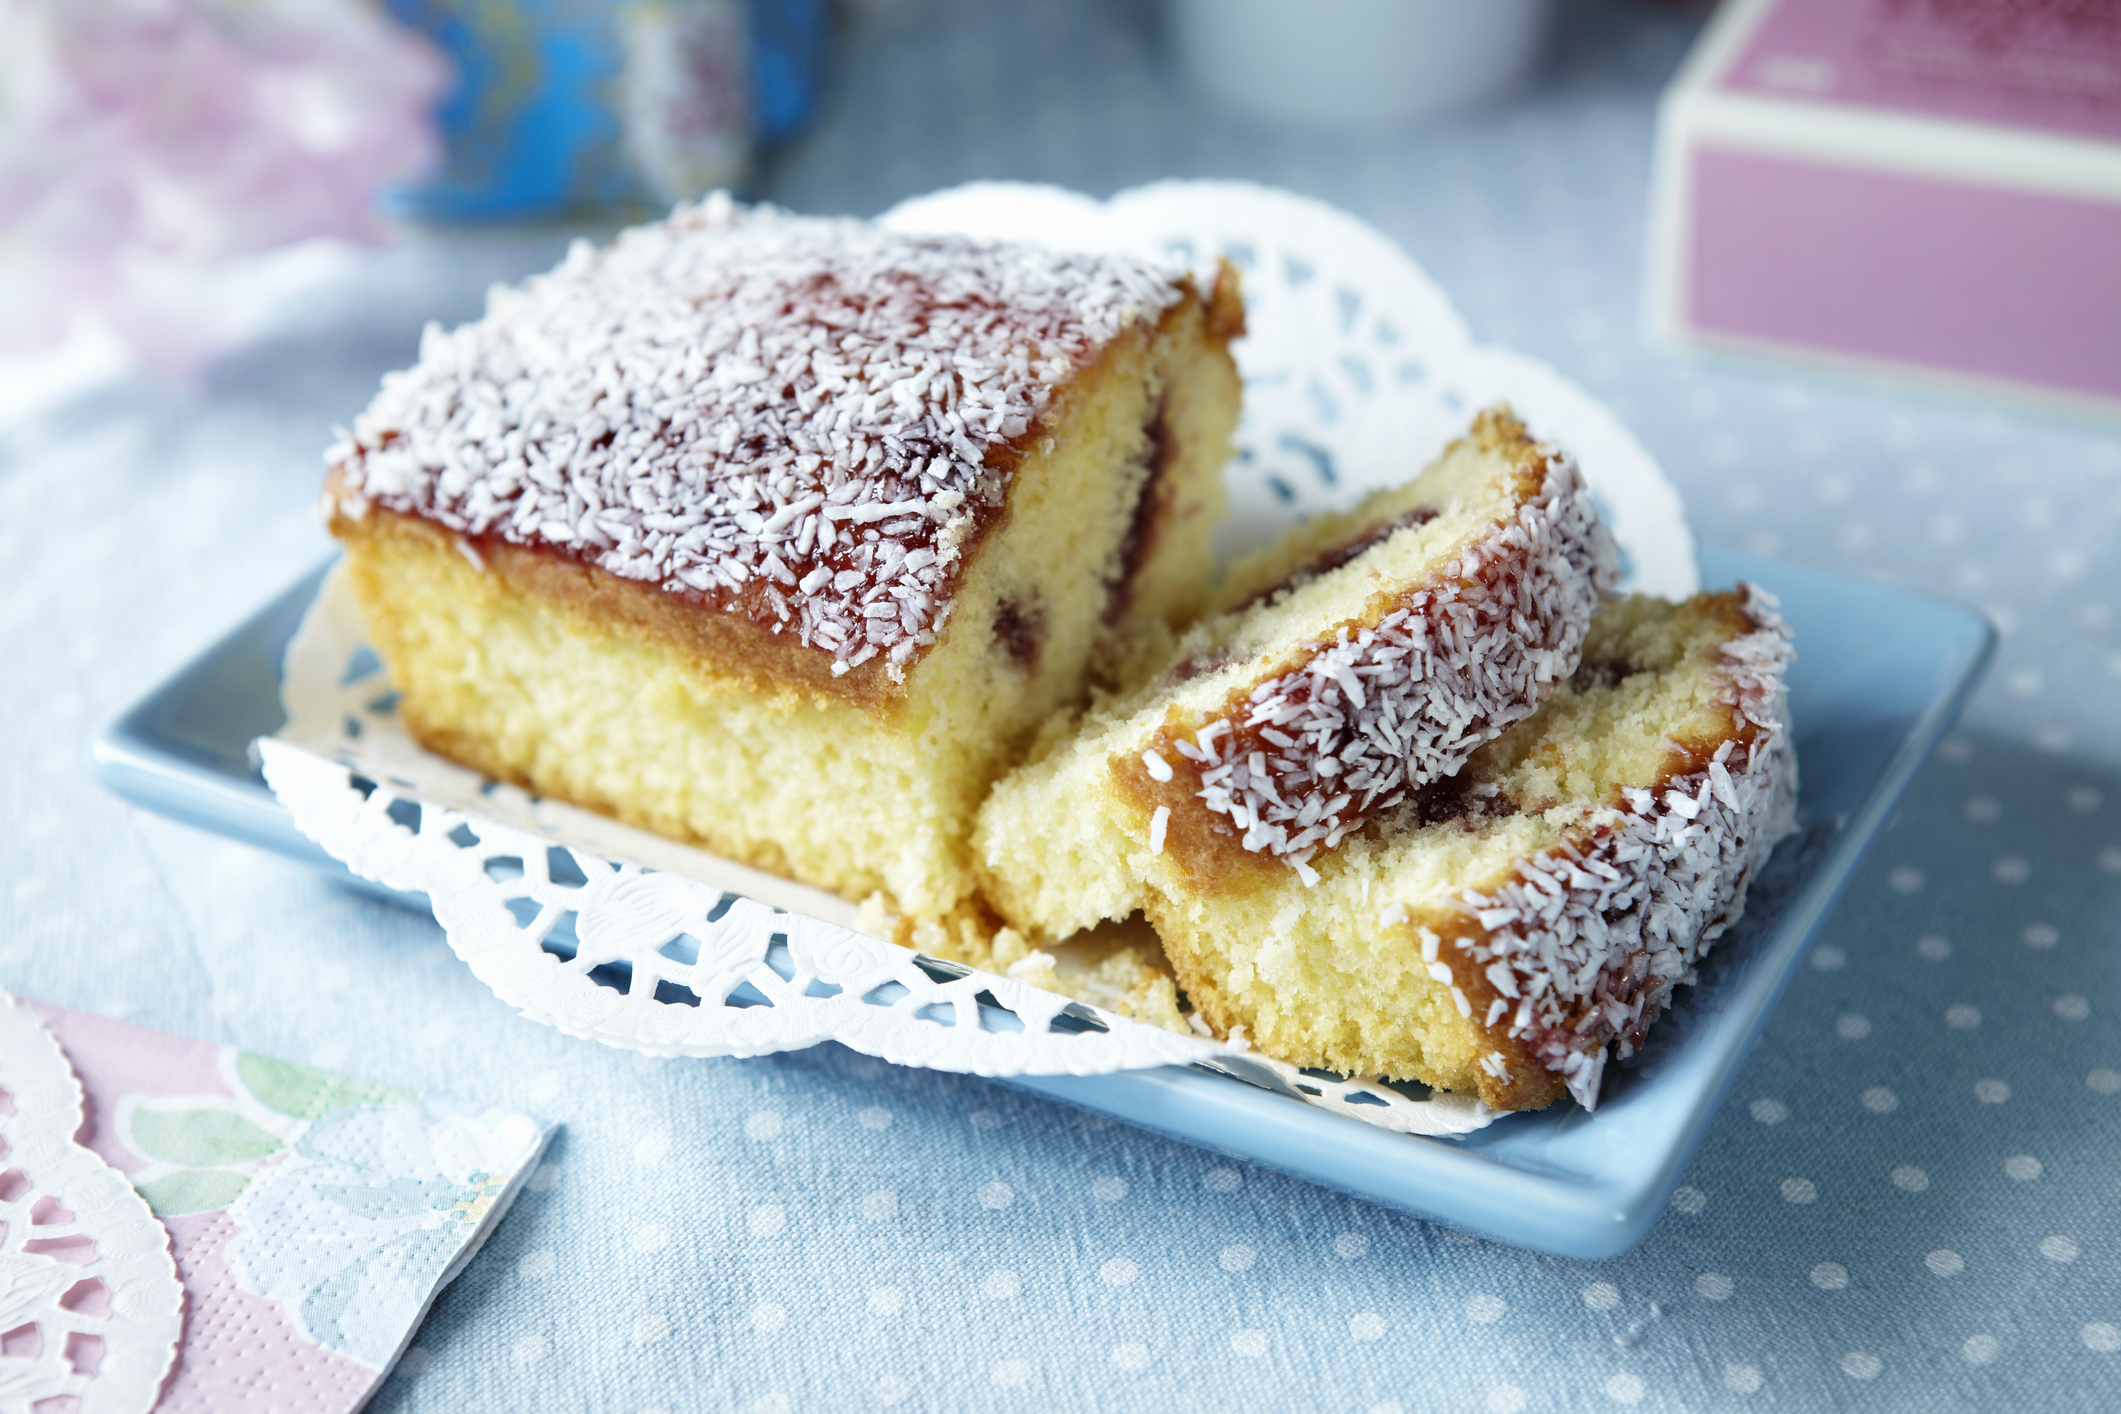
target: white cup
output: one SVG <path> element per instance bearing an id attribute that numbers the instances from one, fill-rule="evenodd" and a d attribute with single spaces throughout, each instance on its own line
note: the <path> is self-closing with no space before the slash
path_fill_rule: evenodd
<path id="1" fill-rule="evenodd" d="M 1191 81 L 1214 96 L 1255 115 L 1297 126 L 1325 129 L 1380 127 L 1477 103 L 1520 85 L 1536 64 L 1551 0 L 1166 0 L 1170 33 L 1182 68 Z"/>

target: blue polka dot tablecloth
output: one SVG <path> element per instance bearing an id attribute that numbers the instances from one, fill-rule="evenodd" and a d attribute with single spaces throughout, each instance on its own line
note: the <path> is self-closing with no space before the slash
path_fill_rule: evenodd
<path id="1" fill-rule="evenodd" d="M 1572 5 L 1543 84 L 1525 100 L 1404 135 L 1325 139 L 1278 134 L 1206 108 L 1175 86 L 1143 7 L 1050 0 L 911 0 L 869 8 L 826 124 L 770 174 L 767 193 L 798 210 L 874 212 L 908 194 L 979 177 L 1054 181 L 1100 194 L 1165 175 L 1255 177 L 1338 202 L 1401 240 L 1456 299 L 1478 337 L 1540 355 L 1614 404 L 1672 472 L 1702 538 L 1974 603 L 2004 630 L 1997 668 L 1830 918 L 1659 1226 L 1625 1258 L 1579 1263 L 1499 1247 L 971 1079 L 898 1070 L 831 1046 L 761 1061 L 655 1062 L 582 1044 L 512 1016 L 452 959 L 431 921 L 356 895 L 298 867 L 130 810 L 92 785 L 85 744 L 108 719 L 328 552 L 308 514 L 330 426 L 359 410 L 382 372 L 412 359 L 420 321 L 475 314 L 486 284 L 550 264 L 567 232 L 437 231 L 371 259 L 188 390 L 122 382 L 0 432 L 0 641 L 17 670 L 1 700 L 0 986 L 32 997 L 380 1080 L 468 1095 L 560 1122 L 548 1159 L 490 1245 L 442 1297 L 374 1408 L 410 1410 L 1327 1410 L 2112 1410 L 2121 1407 L 2121 428 L 1777 367 L 1700 362 L 1646 348 L 1634 333 L 1654 102 L 1697 25 L 1667 8 Z"/>

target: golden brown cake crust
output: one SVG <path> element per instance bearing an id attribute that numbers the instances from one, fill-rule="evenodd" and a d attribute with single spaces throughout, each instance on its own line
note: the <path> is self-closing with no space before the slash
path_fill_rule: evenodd
<path id="1" fill-rule="evenodd" d="M 580 246 L 556 272 L 495 296 L 487 318 L 449 333 L 430 328 L 417 367 L 392 377 L 352 433 L 328 454 L 339 515 L 356 521 L 372 506 L 426 519 L 481 548 L 506 542 L 594 566 L 797 643 L 842 677 L 875 662 L 894 685 L 944 630 L 971 553 L 1006 512 L 1012 471 L 1055 425 L 1069 386 L 1122 339 L 1144 340 L 1182 308 L 1222 344 L 1241 326 L 1233 279 L 1220 278 L 1205 304 L 1186 276 L 1127 257 L 1067 255 L 952 238 L 905 236 L 862 223 L 801 218 L 712 198 L 595 251 Z M 877 700 L 889 690 L 861 685 L 848 700 Z M 792 665 L 798 655 L 768 650 L 766 659 Z M 789 680 L 811 687 L 816 674 L 796 669 Z"/>
<path id="2" fill-rule="evenodd" d="M 331 534 L 345 543 L 380 534 L 423 534 L 456 547 L 476 564 L 499 574 L 510 590 L 546 607 L 570 610 L 610 632 L 658 637 L 681 651 L 704 680 L 723 680 L 759 695 L 792 694 L 837 700 L 885 716 L 906 696 L 905 675 L 880 655 L 847 667 L 841 659 L 804 643 L 775 612 L 767 581 L 755 577 L 739 590 L 704 591 L 680 582 L 657 583 L 615 575 L 580 548 L 536 539 L 520 544 L 493 532 L 460 533 L 429 513 L 392 507 L 354 490 L 344 463 L 329 470 L 322 502 Z M 1187 320 L 1200 319 L 1218 355 L 1224 358 L 1231 316 L 1215 306 L 1235 300 L 1241 334 L 1241 301 L 1234 272 L 1224 268 L 1204 305 L 1190 293 L 1162 313 L 1156 326 L 1132 325 L 1107 342 L 1082 371 L 1081 383 L 1094 382 L 1105 365 L 1127 358 Z M 1108 593 L 1108 623 L 1130 605 L 1132 577 L 1182 510 L 1155 485 L 1162 467 L 1153 464 L 1130 548 Z M 1007 498 L 980 506 L 959 543 L 952 588 L 983 542 L 1008 524 Z M 1040 427 L 1064 421 L 1071 390 L 1065 388 L 1048 406 Z M 1023 448 L 1011 445 L 995 453 L 1013 467 Z M 1166 436 L 1160 426 L 1151 426 L 1152 437 Z"/>

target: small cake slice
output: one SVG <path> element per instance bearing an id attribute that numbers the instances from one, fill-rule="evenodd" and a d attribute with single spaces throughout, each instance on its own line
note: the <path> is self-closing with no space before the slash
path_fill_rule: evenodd
<path id="1" fill-rule="evenodd" d="M 1188 1000 L 1219 1035 L 1245 1035 L 1265 1053 L 1302 1065 L 1474 1091 L 1493 1109 L 1541 1108 L 1565 1092 L 1594 1108 L 1611 1043 L 1628 1056 L 1698 959 L 1741 911 L 1749 880 L 1793 824 L 1797 765 L 1784 719 L 1788 635 L 1768 596 L 1744 587 L 1675 604 L 1637 596 L 1606 609 L 1592 623 L 1577 672 L 1540 710 L 1473 755 L 1456 775 L 1414 792 L 1319 860 L 1316 888 L 1264 871 L 1234 876 L 1215 859 L 1171 850 L 1146 907 Z M 1156 858 L 1136 826 L 1135 853 Z"/>
<path id="2" fill-rule="evenodd" d="M 716 197 L 594 250 L 580 244 L 555 272 L 492 296 L 487 318 L 446 333 L 430 327 L 416 367 L 391 376 L 351 434 L 331 450 L 323 509 L 416 739 L 480 771 L 911 917 L 943 916 L 971 894 L 970 825 L 987 787 L 1049 714 L 1081 701 L 1099 642 L 1196 614 L 1211 583 L 1208 545 L 1241 394 L 1227 346 L 1243 323 L 1232 273 L 1204 294 L 1185 276 L 1137 260 L 888 232 L 862 222 L 801 218 Z"/>
<path id="3" fill-rule="evenodd" d="M 1275 887 L 1283 876 L 1316 882 L 1312 861 L 1538 707 L 1575 668 L 1584 631 L 1612 574 L 1615 554 L 1573 461 L 1553 447 L 1535 442 L 1508 409 L 1490 410 L 1413 483 L 1376 494 L 1353 512 L 1309 526 L 1233 570 L 1222 593 L 1223 611 L 1187 632 L 1161 675 L 1091 714 L 1072 734 L 1052 728 L 1031 763 L 1002 779 L 982 810 L 976 841 L 985 896 L 1007 923 L 1033 939 L 1058 939 L 1107 919 L 1123 919 L 1195 873 Z"/>

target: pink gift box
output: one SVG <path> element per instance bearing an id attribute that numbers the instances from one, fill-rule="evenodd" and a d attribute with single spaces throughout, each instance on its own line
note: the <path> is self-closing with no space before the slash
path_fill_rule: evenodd
<path id="1" fill-rule="evenodd" d="M 1750 353 L 1775 353 L 2121 413 L 2121 4 L 2084 0 L 1726 0 L 1662 100 L 1651 208 L 1646 314 L 1653 334 L 1675 342 Z"/>

